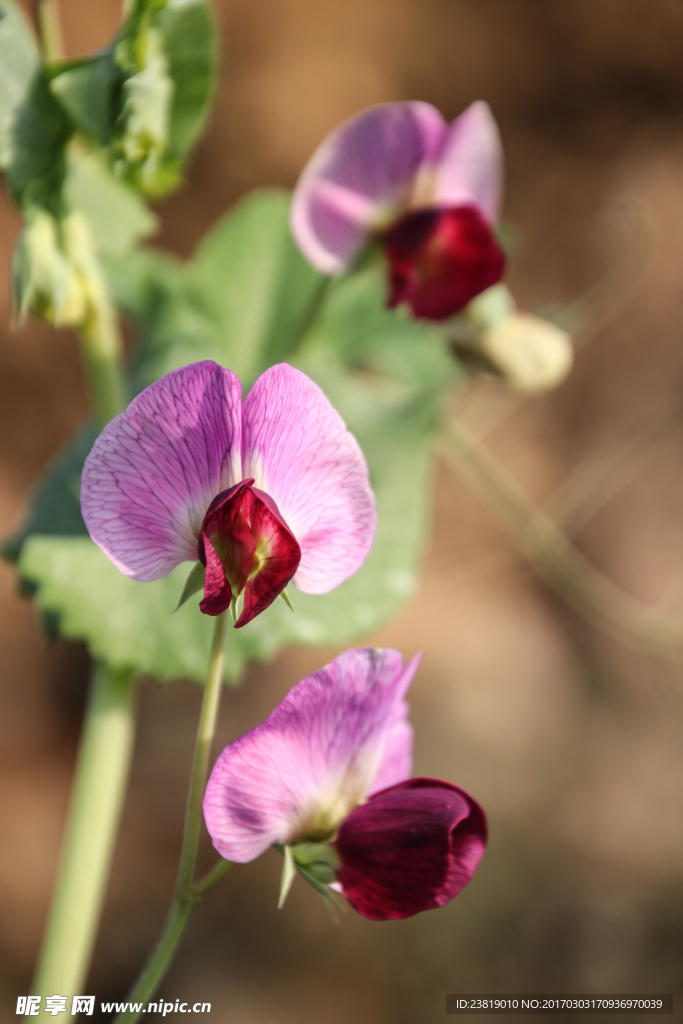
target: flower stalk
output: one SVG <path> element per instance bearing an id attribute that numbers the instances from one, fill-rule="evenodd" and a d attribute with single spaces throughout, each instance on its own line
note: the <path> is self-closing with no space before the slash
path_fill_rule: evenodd
<path id="1" fill-rule="evenodd" d="M 179 872 L 174 897 L 164 928 L 158 941 L 128 997 L 129 1003 L 146 1004 L 162 981 L 170 965 L 183 935 L 193 907 L 220 879 L 233 866 L 227 861 L 222 861 L 201 880 L 194 884 L 202 826 L 202 803 L 207 777 L 211 747 L 214 735 L 221 694 L 227 614 L 227 610 L 216 618 L 208 671 L 198 726 L 189 791 Z M 142 1011 L 127 1010 L 115 1017 L 115 1024 L 134 1024 L 139 1018 Z"/>
<path id="2" fill-rule="evenodd" d="M 59 993 L 80 994 L 86 979 L 105 891 L 128 774 L 134 736 L 134 695 L 133 674 L 128 671 L 115 671 L 101 663 L 94 667 L 90 696 L 77 764 L 70 811 L 55 895 L 33 985 L 33 993 L 43 996 Z"/>

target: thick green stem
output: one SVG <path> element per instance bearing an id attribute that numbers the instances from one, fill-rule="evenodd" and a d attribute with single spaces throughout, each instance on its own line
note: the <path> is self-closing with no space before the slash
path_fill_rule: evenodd
<path id="1" fill-rule="evenodd" d="M 81 333 L 82 350 L 89 390 L 94 416 L 98 429 L 102 429 L 108 421 L 125 409 L 126 405 L 121 365 L 122 346 L 115 311 L 109 304 L 108 299 L 102 298 L 97 316 L 92 318 L 93 322 L 86 324 Z"/>
<path id="2" fill-rule="evenodd" d="M 133 698 L 134 690 L 132 673 L 114 671 L 98 664 L 95 668 L 78 759 L 69 816 L 58 879 L 32 991 L 41 996 L 59 994 L 68 996 L 82 994 L 104 896 L 131 758 L 134 730 Z"/>
<path id="3" fill-rule="evenodd" d="M 217 617 L 197 733 L 188 798 L 183 843 L 178 878 L 173 901 L 162 933 L 150 957 L 127 998 L 129 1003 L 146 1004 L 162 981 L 171 963 L 183 935 L 193 907 L 229 868 L 228 862 L 221 862 L 195 888 L 194 883 L 201 832 L 203 797 L 207 778 L 209 761 L 221 694 L 227 612 Z M 143 1011 L 127 1010 L 116 1017 L 115 1024 L 135 1024 Z"/>
<path id="4" fill-rule="evenodd" d="M 59 60 L 63 57 L 63 48 L 57 0 L 33 0 L 32 4 L 37 34 L 42 55 L 44 59 L 48 63 Z"/>
<path id="5" fill-rule="evenodd" d="M 499 519 L 518 549 L 546 582 L 573 608 L 593 625 L 635 650 L 678 663 L 683 655 L 683 624 L 656 609 L 648 608 L 615 585 L 588 561 L 570 542 L 558 525 L 532 502 L 519 485 L 493 457 L 460 424 L 450 423 L 440 449 L 450 466 L 474 485 L 492 513 Z"/>

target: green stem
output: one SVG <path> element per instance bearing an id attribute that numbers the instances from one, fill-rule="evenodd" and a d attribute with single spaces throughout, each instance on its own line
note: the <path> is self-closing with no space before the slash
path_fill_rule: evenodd
<path id="1" fill-rule="evenodd" d="M 122 345 L 115 312 L 106 298 L 102 297 L 96 317 L 92 318 L 93 322 L 86 324 L 81 332 L 81 345 L 90 395 L 97 427 L 101 429 L 115 416 L 126 408 L 125 393 L 121 368 Z"/>
<path id="2" fill-rule="evenodd" d="M 683 623 L 644 605 L 619 588 L 590 563 L 570 542 L 560 527 L 532 502 L 519 485 L 476 440 L 463 426 L 452 422 L 448 427 L 441 449 L 450 466 L 476 488 L 492 513 L 499 519 L 518 549 L 545 581 L 576 611 L 592 624 L 631 648 L 662 659 L 679 662 L 683 653 Z"/>
<path id="3" fill-rule="evenodd" d="M 57 0 L 33 0 L 32 6 L 37 35 L 42 56 L 47 63 L 63 59 L 63 48 Z"/>
<path id="4" fill-rule="evenodd" d="M 193 893 L 196 898 L 201 898 L 222 879 L 222 877 L 233 867 L 233 862 L 221 859 L 206 875 L 193 886 Z"/>
<path id="5" fill-rule="evenodd" d="M 95 665 L 90 696 L 77 764 L 71 804 L 56 891 L 34 981 L 33 992 L 42 996 L 56 994 L 73 995 L 82 993 L 103 901 L 131 757 L 134 731 L 133 697 L 134 689 L 132 672 L 115 672 L 103 665 Z"/>
<path id="6" fill-rule="evenodd" d="M 223 612 L 216 621 L 208 670 L 198 727 L 189 790 L 184 834 L 178 878 L 173 901 L 161 935 L 151 955 L 127 998 L 129 1003 L 147 1003 L 165 976 L 177 949 L 194 906 L 208 890 L 230 867 L 229 862 L 223 862 L 195 887 L 194 882 L 201 834 L 202 804 L 208 771 L 210 753 L 221 696 L 227 612 Z M 140 1018 L 142 1011 L 128 1010 L 115 1017 L 115 1024 L 132 1024 Z"/>

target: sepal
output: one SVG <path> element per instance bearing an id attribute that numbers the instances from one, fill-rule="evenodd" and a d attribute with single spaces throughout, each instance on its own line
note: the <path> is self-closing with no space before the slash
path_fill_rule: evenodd
<path id="1" fill-rule="evenodd" d="M 339 860 L 334 850 L 326 844 L 312 843 L 299 843 L 292 846 L 274 842 L 273 847 L 284 856 L 278 909 L 282 908 L 293 883 L 296 872 L 314 889 L 322 896 L 336 924 L 335 910 L 343 911 L 343 907 L 335 897 L 328 885 L 335 880 L 335 871 Z M 325 874 L 333 874 L 327 883 L 319 877 L 323 869 Z"/>
<path id="2" fill-rule="evenodd" d="M 286 844 L 283 848 L 284 862 L 281 877 L 280 891 L 278 903 L 278 909 L 282 909 L 286 900 L 294 880 L 296 872 L 296 867 L 291 846 Z"/>
<path id="3" fill-rule="evenodd" d="M 206 568 L 201 562 L 197 562 L 192 568 L 188 576 L 178 603 L 174 611 L 176 611 L 183 606 L 188 599 L 204 587 Z"/>

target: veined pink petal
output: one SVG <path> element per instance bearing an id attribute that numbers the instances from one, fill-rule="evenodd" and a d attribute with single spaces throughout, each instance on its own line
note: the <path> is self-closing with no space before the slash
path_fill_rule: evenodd
<path id="1" fill-rule="evenodd" d="M 412 680 L 419 659 L 414 659 L 404 668 L 398 651 L 362 649 L 347 651 L 323 669 L 297 684 L 264 723 L 226 747 L 214 765 L 203 802 L 206 824 L 216 849 L 225 858 L 242 863 L 256 858 L 273 843 L 330 836 L 349 811 L 368 796 L 379 773 L 398 775 L 400 765 L 410 774 L 409 740 L 404 729 L 399 738 L 397 726 L 405 721 L 404 696 Z"/>
<path id="2" fill-rule="evenodd" d="M 440 158 L 436 183 L 436 202 L 441 206 L 471 204 L 477 206 L 492 224 L 497 220 L 502 196 L 503 154 L 498 128 L 488 105 L 482 101 L 473 102 L 448 128 L 443 151 Z"/>
<path id="3" fill-rule="evenodd" d="M 122 572 L 138 580 L 151 581 L 167 574 L 183 560 L 197 560 L 197 540 L 206 509 L 215 495 L 241 480 L 241 385 L 236 375 L 209 360 L 174 371 L 150 386 L 130 403 L 127 410 L 111 421 L 99 435 L 85 463 L 81 483 L 81 510 L 91 537 Z"/>
<path id="4" fill-rule="evenodd" d="M 291 224 L 292 233 L 303 253 L 316 268 L 327 274 L 338 273 L 347 267 L 366 243 L 373 230 L 387 226 L 409 203 L 418 173 L 438 160 L 447 128 L 439 112 L 429 104 L 420 102 L 401 102 L 381 105 L 368 109 L 346 121 L 328 136 L 316 151 L 303 172 L 296 187 L 292 203 Z"/>
<path id="5" fill-rule="evenodd" d="M 409 708 L 404 702 L 397 710 L 395 723 L 387 733 L 382 760 L 380 766 L 368 793 L 369 797 L 384 789 L 393 786 L 410 778 L 413 768 L 413 753 L 414 731 L 412 726 L 408 721 Z"/>
<path id="6" fill-rule="evenodd" d="M 303 373 L 286 364 L 280 364 L 267 370 L 259 377 L 243 404 L 242 458 L 244 475 L 255 479 L 256 487 L 270 495 L 301 547 L 301 562 L 292 582 L 305 593 L 324 593 L 334 588 L 358 569 L 371 549 L 376 525 L 376 510 L 364 457 L 357 442 L 320 388 Z"/>

